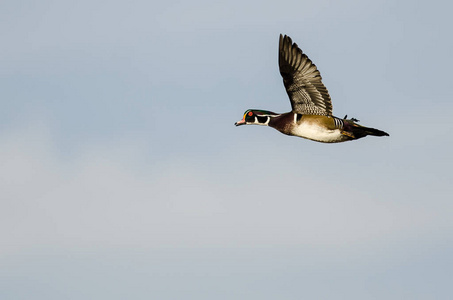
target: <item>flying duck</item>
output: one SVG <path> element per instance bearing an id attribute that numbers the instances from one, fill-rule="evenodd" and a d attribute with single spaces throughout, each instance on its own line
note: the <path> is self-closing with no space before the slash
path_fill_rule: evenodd
<path id="1" fill-rule="evenodd" d="M 316 66 L 288 36 L 279 35 L 279 69 L 283 79 L 284 85 L 291 103 L 292 111 L 280 114 L 264 110 L 254 109 L 246 110 L 241 121 L 235 122 L 235 126 L 244 125 L 262 125 L 272 127 L 285 134 L 304 138 L 319 142 L 330 143 L 335 143 L 359 139 L 368 135 L 379 136 L 390 136 L 386 132 L 376 129 L 363 126 L 357 124 L 358 120 L 354 118 L 348 119 L 346 115 L 342 120 L 332 115 L 332 105 L 330 96 L 322 81 L 322 77 Z"/>

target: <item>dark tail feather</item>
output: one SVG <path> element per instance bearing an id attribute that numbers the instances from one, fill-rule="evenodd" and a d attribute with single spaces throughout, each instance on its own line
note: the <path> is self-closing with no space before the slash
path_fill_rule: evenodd
<path id="1" fill-rule="evenodd" d="M 366 127 L 355 124 L 356 126 L 353 127 L 353 131 L 352 129 L 354 135 L 357 139 L 360 138 L 364 137 L 368 135 L 377 136 L 389 136 L 389 134 L 383 131 L 373 128 Z"/>
<path id="2" fill-rule="evenodd" d="M 377 129 L 371 128 L 365 128 L 365 130 L 367 134 L 367 135 L 382 136 L 389 136 L 389 134 L 383 131 Z"/>

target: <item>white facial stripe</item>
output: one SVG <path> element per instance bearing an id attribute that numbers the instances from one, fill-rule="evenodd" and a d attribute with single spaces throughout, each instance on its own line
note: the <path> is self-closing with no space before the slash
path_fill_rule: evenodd
<path id="1" fill-rule="evenodd" d="M 270 121 L 270 117 L 272 116 L 265 116 L 261 115 L 259 116 L 255 115 L 254 118 L 253 122 L 247 122 L 247 124 L 252 124 L 257 125 L 268 126 L 268 125 Z M 265 117 L 267 118 L 265 122 L 263 123 L 259 122 L 258 117 L 262 118 Z"/>

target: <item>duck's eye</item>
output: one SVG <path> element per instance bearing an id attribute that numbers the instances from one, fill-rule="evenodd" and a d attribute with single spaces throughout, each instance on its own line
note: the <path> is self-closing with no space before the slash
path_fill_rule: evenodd
<path id="1" fill-rule="evenodd" d="M 254 116 L 252 112 L 252 114 L 248 113 L 245 117 L 245 121 L 248 122 L 255 122 L 255 116 Z"/>
<path id="2" fill-rule="evenodd" d="M 249 111 L 251 112 L 248 112 L 248 116 L 253 116 L 253 112 Z"/>

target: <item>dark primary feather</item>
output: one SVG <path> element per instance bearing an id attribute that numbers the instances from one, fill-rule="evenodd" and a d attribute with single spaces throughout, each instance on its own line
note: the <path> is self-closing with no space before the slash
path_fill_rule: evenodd
<path id="1" fill-rule="evenodd" d="M 321 80 L 321 76 L 316 66 L 302 51 L 295 42 L 293 45 L 291 38 L 287 36 L 280 35 L 279 48 L 279 66 L 281 75 L 282 75 L 285 87 L 291 102 L 293 112 L 303 114 L 332 116 L 332 103 L 328 92 Z"/>

